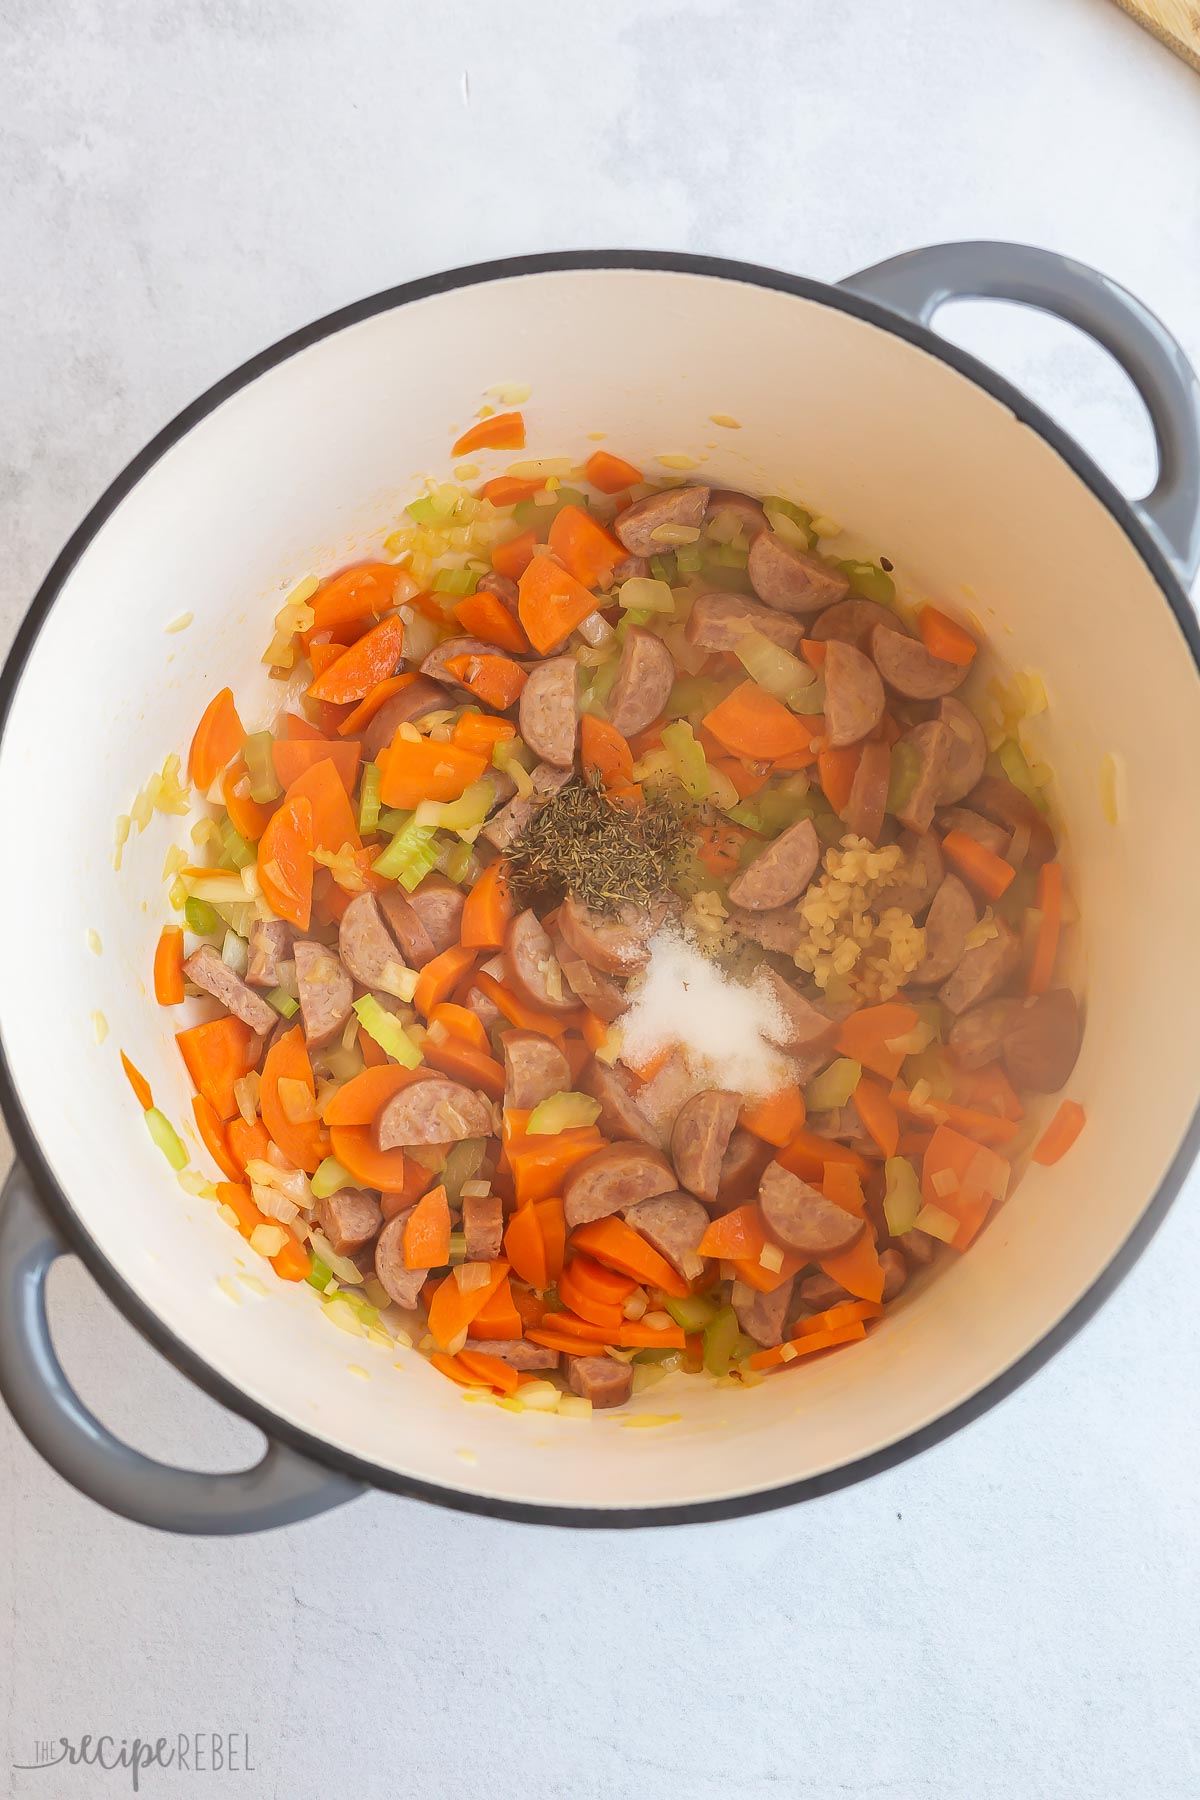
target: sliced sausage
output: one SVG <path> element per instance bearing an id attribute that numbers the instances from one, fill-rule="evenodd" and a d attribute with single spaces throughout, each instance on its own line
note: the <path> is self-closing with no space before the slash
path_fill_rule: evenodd
<path id="1" fill-rule="evenodd" d="M 213 945 L 205 944 L 194 950 L 182 965 L 185 978 L 213 996 L 231 1013 L 259 1035 L 266 1035 L 273 1031 L 280 1021 L 278 1013 L 257 993 L 252 990 L 233 969 L 226 965 Z"/>
<path id="2" fill-rule="evenodd" d="M 383 1216 L 378 1195 L 365 1189 L 345 1188 L 316 1201 L 312 1209 L 315 1221 L 339 1256 L 352 1256 L 372 1242 L 383 1226 Z"/>
<path id="3" fill-rule="evenodd" d="M 630 1143 L 608 1145 L 583 1159 L 570 1170 L 563 1183 L 566 1222 L 569 1231 L 579 1225 L 626 1209 L 642 1200 L 674 1191 L 676 1178 L 665 1156 L 648 1146 Z"/>
<path id="4" fill-rule="evenodd" d="M 499 1194 L 465 1196 L 461 1208 L 463 1230 L 466 1238 L 466 1260 L 471 1261 L 493 1261 L 501 1255 L 503 1231 L 503 1203 Z"/>
<path id="5" fill-rule="evenodd" d="M 599 1129 L 607 1136 L 621 1140 L 642 1142 L 657 1148 L 661 1147 L 662 1135 L 638 1105 L 631 1089 L 621 1073 L 594 1058 L 580 1078 L 580 1088 L 600 1103 L 602 1108 L 598 1122 Z"/>
<path id="6" fill-rule="evenodd" d="M 964 1012 L 955 1020 L 946 1041 L 960 1067 L 970 1072 L 1000 1057 L 1005 1036 L 1022 1010 L 1022 1003 L 1013 997 L 987 1001 Z"/>
<path id="7" fill-rule="evenodd" d="M 915 783 L 896 817 L 904 827 L 918 834 L 929 832 L 948 760 L 952 741 L 950 728 L 939 719 L 919 724 L 907 732 L 900 741 L 908 745 L 918 758 L 918 768 Z"/>
<path id="8" fill-rule="evenodd" d="M 731 1302 L 741 1331 L 762 1347 L 778 1346 L 783 1340 L 785 1322 L 791 1301 L 795 1277 L 788 1277 L 768 1293 L 759 1292 L 739 1280 L 732 1285 Z"/>
<path id="9" fill-rule="evenodd" d="M 970 708 L 952 695 L 942 699 L 939 709 L 939 718 L 951 731 L 951 743 L 938 797 L 939 805 L 951 804 L 963 798 L 983 777 L 988 753 L 986 737 L 982 726 Z"/>
<path id="10" fill-rule="evenodd" d="M 797 1296 L 804 1306 L 821 1311 L 852 1298 L 848 1290 L 833 1278 L 822 1272 L 800 1279 L 797 1290 Z"/>
<path id="11" fill-rule="evenodd" d="M 773 1160 L 765 1170 L 759 1189 L 759 1203 L 766 1228 L 778 1243 L 815 1261 L 832 1256 L 851 1247 L 863 1232 L 865 1221 L 828 1200 L 814 1188 Z"/>
<path id="12" fill-rule="evenodd" d="M 1009 1076 L 1016 1088 L 1042 1093 L 1055 1092 L 1067 1082 L 1077 1060 L 1081 1042 L 1081 1028 L 1077 1003 L 1070 989 L 1055 989 L 1024 1002 L 1004 1037 L 1002 1057 Z"/>
<path id="13" fill-rule="evenodd" d="M 552 1014 L 566 1014 L 575 1011 L 577 999 L 563 981 L 551 939 L 533 909 L 526 909 L 511 921 L 506 931 L 505 954 L 511 983 L 521 997 L 531 1005 Z"/>
<path id="14" fill-rule="evenodd" d="M 468 1337 L 464 1347 L 467 1351 L 475 1351 L 494 1356 L 520 1371 L 537 1371 L 557 1368 L 559 1363 L 559 1352 L 523 1339 L 510 1340 L 494 1339 L 475 1339 Z"/>
<path id="15" fill-rule="evenodd" d="M 650 558 L 672 548 L 653 534 L 662 526 L 701 527 L 710 496 L 710 489 L 705 486 L 685 487 L 663 490 L 634 503 L 618 516 L 614 525 L 616 536 L 627 551 L 636 556 Z"/>
<path id="16" fill-rule="evenodd" d="M 466 683 L 454 675 L 446 666 L 450 660 L 462 656 L 495 656 L 497 652 L 495 645 L 468 635 L 449 638 L 438 645 L 425 657 L 420 666 L 420 673 L 428 678 L 448 685 L 453 688 L 466 690 Z M 448 702 L 452 707 L 455 703 L 453 698 Z"/>
<path id="17" fill-rule="evenodd" d="M 740 529 L 744 530 L 749 538 L 767 528 L 768 522 L 762 503 L 756 498 L 737 490 L 713 489 L 710 493 L 705 518 L 713 520 L 722 515 L 734 517 Z"/>
<path id="18" fill-rule="evenodd" d="M 567 1379 L 573 1392 L 590 1401 L 594 1409 L 610 1409 L 624 1404 L 632 1393 L 633 1366 L 607 1356 L 567 1356 L 565 1358 Z"/>
<path id="19" fill-rule="evenodd" d="M 649 559 L 642 557 L 629 555 L 613 566 L 613 587 L 619 586 L 628 580 L 637 578 L 644 579 L 648 578 L 651 572 Z"/>
<path id="20" fill-rule="evenodd" d="M 902 1253 L 893 1247 L 880 1252 L 878 1260 L 884 1275 L 884 1284 L 881 1298 L 885 1303 L 896 1297 L 906 1284 L 908 1271 L 906 1262 Z"/>
<path id="21" fill-rule="evenodd" d="M 936 1252 L 938 1241 L 927 1233 L 913 1228 L 899 1236 L 896 1240 L 908 1262 L 923 1266 L 927 1266 L 933 1262 Z"/>
<path id="22" fill-rule="evenodd" d="M 905 857 L 890 882 L 876 897 L 874 909 L 878 914 L 893 907 L 917 919 L 930 903 L 941 885 L 945 870 L 939 842 L 932 832 L 922 834 L 904 833 L 899 841 Z"/>
<path id="23" fill-rule="evenodd" d="M 660 717 L 667 704 L 676 676 L 675 665 L 669 649 L 658 635 L 641 626 L 633 626 L 628 630 L 620 657 L 617 677 L 608 700 L 608 714 L 611 724 L 627 738 L 639 733 Z"/>
<path id="24" fill-rule="evenodd" d="M 625 1210 L 625 1220 L 687 1279 L 697 1272 L 698 1246 L 709 1224 L 709 1213 L 698 1200 L 689 1194 L 677 1191 L 642 1200 Z"/>
<path id="25" fill-rule="evenodd" d="M 493 1031 L 504 1026 L 507 1022 L 494 1000 L 473 984 L 463 995 L 462 1004 L 477 1017 L 490 1038 Z"/>
<path id="26" fill-rule="evenodd" d="M 480 1095 L 464 1085 L 446 1078 L 432 1076 L 402 1089 L 387 1102 L 375 1118 L 375 1135 L 378 1148 L 384 1150 L 399 1147 L 448 1144 L 468 1138 L 491 1136 L 493 1127 L 491 1108 Z"/>
<path id="27" fill-rule="evenodd" d="M 336 952 L 328 946 L 308 940 L 300 940 L 294 946 L 294 954 L 300 1010 L 306 1043 L 309 1048 L 320 1048 L 341 1033 L 350 1017 L 353 998 L 353 983 Z"/>
<path id="28" fill-rule="evenodd" d="M 455 703 L 446 688 L 435 681 L 421 675 L 385 701 L 367 725 L 363 737 L 363 756 L 369 760 L 376 760 L 383 750 L 390 746 L 401 724 L 413 722 L 429 713 L 451 708 Z"/>
<path id="29" fill-rule="evenodd" d="M 406 961 L 411 967 L 422 968 L 436 953 L 435 948 L 420 918 L 415 911 L 408 895 L 393 884 L 376 896 L 379 909 L 387 926 L 400 946 Z"/>
<path id="30" fill-rule="evenodd" d="M 608 1023 L 615 1021 L 628 1008 L 629 1002 L 623 990 L 614 980 L 595 969 L 572 951 L 562 938 L 555 938 L 554 946 L 563 974 L 573 993 L 598 1017 Z"/>
<path id="31" fill-rule="evenodd" d="M 405 1267 L 403 1239 L 405 1226 L 414 1209 L 410 1205 L 394 1215 L 383 1227 L 375 1243 L 374 1265 L 376 1277 L 394 1302 L 405 1309 L 415 1308 L 428 1271 L 424 1269 L 411 1270 Z"/>
<path id="32" fill-rule="evenodd" d="M 751 542 L 748 556 L 747 571 L 753 590 L 763 602 L 791 614 L 812 614 L 844 599 L 849 590 L 849 578 L 817 557 L 796 549 L 773 531 L 767 530 L 757 534 Z"/>
<path id="33" fill-rule="evenodd" d="M 772 1158 L 773 1149 L 743 1127 L 736 1127 L 731 1136 L 722 1161 L 717 1202 L 711 1209 L 716 1214 L 756 1197 L 759 1182 L 767 1164 Z"/>
<path id="34" fill-rule="evenodd" d="M 719 1192 L 724 1157 L 737 1121 L 742 1101 L 741 1094 L 728 1090 L 710 1089 L 695 1095 L 679 1110 L 672 1129 L 670 1148 L 676 1174 L 681 1186 L 705 1201 L 715 1201 Z"/>
<path id="35" fill-rule="evenodd" d="M 891 756 L 889 745 L 872 740 L 864 743 L 854 776 L 848 801 L 842 817 L 849 832 L 874 844 L 878 844 L 882 833 L 890 782 Z"/>
<path id="36" fill-rule="evenodd" d="M 1012 832 L 1020 825 L 1027 826 L 1032 837 L 1026 860 L 1029 866 L 1036 867 L 1053 858 L 1056 852 L 1055 838 L 1047 819 L 1028 797 L 1005 778 L 985 776 L 971 792 L 968 797 L 971 808 Z"/>
<path id="37" fill-rule="evenodd" d="M 811 1114 L 808 1121 L 808 1127 L 822 1137 L 844 1143 L 849 1147 L 863 1150 L 869 1154 L 874 1153 L 875 1141 L 864 1126 L 853 1098 L 846 1105 L 831 1110 Z"/>
<path id="38" fill-rule="evenodd" d="M 1009 847 L 1011 834 L 1008 830 L 966 807 L 950 806 L 940 810 L 936 816 L 937 827 L 945 834 L 952 830 L 960 831 L 995 854 L 1003 856 Z"/>
<path id="39" fill-rule="evenodd" d="M 505 609 L 516 619 L 518 614 L 519 590 L 516 582 L 494 570 L 490 570 L 480 576 L 476 584 L 476 590 L 490 593 L 500 600 Z"/>
<path id="40" fill-rule="evenodd" d="M 724 592 L 712 592 L 697 596 L 685 625 L 684 636 L 690 644 L 708 651 L 734 652 L 739 640 L 747 629 L 753 629 L 780 647 L 795 653 L 804 634 L 804 626 L 799 621 L 745 596 Z"/>
<path id="41" fill-rule="evenodd" d="M 282 920 L 255 920 L 251 925 L 248 938 L 248 953 L 245 980 L 250 987 L 269 989 L 279 987 L 281 979 L 281 965 L 289 958 L 293 934 L 291 926 Z"/>
<path id="42" fill-rule="evenodd" d="M 955 664 L 933 656 L 919 641 L 888 626 L 879 625 L 872 634 L 871 652 L 879 672 L 889 687 L 906 698 L 921 700 L 939 699 L 957 689 L 968 675 L 968 666 Z"/>
<path id="43" fill-rule="evenodd" d="M 339 955 L 344 966 L 355 981 L 368 988 L 386 988 L 391 974 L 404 963 L 401 954 L 385 923 L 375 893 L 365 892 L 356 896 L 346 908 L 339 925 Z"/>
<path id="44" fill-rule="evenodd" d="M 979 921 L 973 896 L 957 875 L 947 874 L 929 909 L 924 928 L 925 948 L 922 960 L 910 978 L 915 985 L 934 985 L 945 981 L 957 966 L 965 951 L 967 935 Z"/>
<path id="45" fill-rule="evenodd" d="M 482 826 L 482 836 L 499 850 L 506 851 L 517 841 L 545 800 L 564 786 L 571 778 L 571 770 L 557 769 L 548 764 L 539 763 L 532 772 L 533 793 L 527 796 L 518 796 L 510 800 Z"/>
<path id="46" fill-rule="evenodd" d="M 996 993 L 1016 970 L 1020 959 L 1020 939 L 1002 919 L 995 918 L 996 935 L 965 951 L 953 973 L 939 989 L 939 997 L 948 1010 L 956 1016 Z"/>
<path id="47" fill-rule="evenodd" d="M 823 1055 L 832 1046 L 839 1029 L 838 1022 L 830 1017 L 773 970 L 764 967 L 756 971 L 754 985 L 766 991 L 776 1004 L 780 1015 L 779 1022 L 773 1021 L 763 1027 L 763 1034 L 787 1054 L 807 1057 Z"/>
<path id="48" fill-rule="evenodd" d="M 852 645 L 834 637 L 829 641 L 823 670 L 826 693 L 824 712 L 828 742 L 833 748 L 842 748 L 859 742 L 873 731 L 882 719 L 885 706 L 884 689 L 877 670 L 869 658 Z"/>
<path id="49" fill-rule="evenodd" d="M 628 975 L 641 969 L 648 959 L 648 940 L 658 928 L 666 914 L 666 900 L 642 908 L 628 903 L 612 916 L 602 914 L 588 907 L 573 894 L 569 894 L 558 911 L 557 928 L 574 953 L 595 968 L 607 974 Z"/>
<path id="50" fill-rule="evenodd" d="M 408 896 L 409 905 L 417 917 L 437 955 L 459 942 L 465 897 L 459 886 L 440 873 L 429 873 Z"/>
<path id="51" fill-rule="evenodd" d="M 578 709 L 578 687 L 579 665 L 572 656 L 558 656 L 537 663 L 530 672 L 520 697 L 518 712 L 520 735 L 541 760 L 557 768 L 569 769 L 573 766 L 579 726 Z"/>
<path id="52" fill-rule="evenodd" d="M 845 600 L 826 609 L 812 625 L 810 635 L 819 642 L 837 639 L 849 643 L 865 654 L 870 654 L 871 636 L 876 626 L 881 625 L 889 629 L 903 630 L 899 617 L 881 604 L 861 598 Z"/>
<path id="53" fill-rule="evenodd" d="M 796 906 L 785 906 L 778 909 L 755 913 L 734 909 L 729 912 L 728 925 L 739 935 L 769 950 L 791 958 L 809 931 Z"/>
<path id="54" fill-rule="evenodd" d="M 763 911 L 778 908 L 796 900 L 807 887 L 820 862 L 821 845 L 811 818 L 806 818 L 789 827 L 765 846 L 729 884 L 729 898 L 735 905 L 754 911 Z"/>
<path id="55" fill-rule="evenodd" d="M 570 1067 L 560 1047 L 548 1038 L 530 1030 L 506 1030 L 501 1034 L 505 1071 L 504 1107 L 530 1110 L 556 1093 L 569 1091 L 572 1084 Z"/>

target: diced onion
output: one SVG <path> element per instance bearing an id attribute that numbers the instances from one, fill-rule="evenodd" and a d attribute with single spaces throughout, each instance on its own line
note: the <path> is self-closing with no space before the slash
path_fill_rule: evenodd
<path id="1" fill-rule="evenodd" d="M 258 1225 L 253 1230 L 249 1239 L 250 1247 L 262 1256 L 269 1258 L 278 1254 L 289 1240 L 289 1233 L 278 1225 Z"/>
<path id="2" fill-rule="evenodd" d="M 297 1217 L 299 1210 L 296 1204 L 277 1189 L 259 1184 L 251 1181 L 251 1192 L 255 1205 L 270 1218 L 274 1218 L 285 1224 L 289 1224 Z"/>
<path id="3" fill-rule="evenodd" d="M 759 1264 L 769 1272 L 778 1273 L 782 1270 L 784 1261 L 784 1254 L 780 1246 L 770 1243 L 765 1243 L 759 1255 Z"/>
<path id="4" fill-rule="evenodd" d="M 935 1170 L 931 1178 L 931 1184 L 935 1192 L 942 1198 L 946 1198 L 958 1191 L 960 1185 L 958 1176 L 951 1168 Z"/>
<path id="5" fill-rule="evenodd" d="M 655 1330 L 665 1330 L 671 1327 L 674 1322 L 671 1318 L 670 1314 L 664 1311 L 648 1311 L 644 1314 L 642 1322 L 648 1327 Z"/>
<path id="6" fill-rule="evenodd" d="M 462 1263 L 453 1271 L 460 1292 L 466 1294 L 487 1286 L 491 1279 L 491 1266 L 489 1262 L 472 1261 Z"/>
<path id="7" fill-rule="evenodd" d="M 517 1391 L 521 1407 L 525 1410 L 544 1411 L 556 1411 L 563 1396 L 558 1388 L 548 1381 L 534 1380 L 523 1384 Z"/>
<path id="8" fill-rule="evenodd" d="M 327 1237 L 316 1227 L 310 1229 L 309 1242 L 314 1252 L 327 1266 L 338 1280 L 351 1287 L 362 1285 L 364 1280 L 362 1273 L 353 1262 L 335 1252 Z"/>
<path id="9" fill-rule="evenodd" d="M 576 628 L 579 634 L 591 648 L 613 645 L 616 636 L 615 629 L 596 611 L 586 616 Z"/>
<path id="10" fill-rule="evenodd" d="M 564 1418 L 576 1418 L 591 1419 L 593 1409 L 591 1400 L 575 1394 L 561 1394 L 556 1408 L 557 1416 Z M 523 1394 L 531 1384 L 527 1383 L 521 1391 Z"/>
<path id="11" fill-rule="evenodd" d="M 914 1228 L 922 1231 L 944 1242 L 952 1243 L 959 1229 L 959 1220 L 943 1209 L 928 1203 L 922 1208 L 915 1221 Z"/>
<path id="12" fill-rule="evenodd" d="M 641 1289 L 637 1289 L 625 1299 L 622 1305 L 622 1312 L 624 1317 L 632 1321 L 642 1319 L 647 1310 L 648 1302 L 646 1295 Z"/>
<path id="13" fill-rule="evenodd" d="M 277 1089 L 281 1107 L 285 1117 L 292 1124 L 301 1124 L 315 1121 L 319 1115 L 314 1092 L 306 1082 L 295 1078 L 281 1077 L 278 1082 Z"/>
<path id="14" fill-rule="evenodd" d="M 261 1079 L 258 1071 L 253 1071 L 235 1081 L 233 1091 L 239 1113 L 246 1124 L 252 1126 L 257 1118 Z"/>
<path id="15" fill-rule="evenodd" d="M 635 576 L 625 581 L 616 592 L 617 603 L 623 608 L 658 613 L 671 613 L 674 609 L 674 599 L 672 590 L 667 582 L 648 577 Z"/>

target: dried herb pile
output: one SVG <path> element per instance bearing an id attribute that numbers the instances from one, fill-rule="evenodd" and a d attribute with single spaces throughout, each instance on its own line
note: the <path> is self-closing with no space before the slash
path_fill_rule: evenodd
<path id="1" fill-rule="evenodd" d="M 560 902 L 569 891 L 597 912 L 612 913 L 629 904 L 645 906 L 670 885 L 688 841 L 688 809 L 683 791 L 648 794 L 639 808 L 632 813 L 591 782 L 572 781 L 545 801 L 508 853 L 510 887 L 520 904 Z"/>

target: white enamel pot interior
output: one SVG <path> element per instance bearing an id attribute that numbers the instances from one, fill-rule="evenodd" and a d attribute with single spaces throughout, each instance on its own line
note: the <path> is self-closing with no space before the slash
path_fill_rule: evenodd
<path id="1" fill-rule="evenodd" d="M 725 265 L 630 257 L 624 266 L 507 266 L 400 291 L 317 328 L 231 379 L 149 453 L 114 510 L 91 527 L 41 619 L 12 694 L 0 759 L 0 810 L 10 857 L 41 872 L 0 887 L 0 1027 L 16 1138 L 71 1240 L 132 1316 L 199 1380 L 287 1442 L 383 1486 L 495 1511 L 594 1522 L 739 1510 L 833 1485 L 994 1396 L 1111 1270 L 1186 1162 L 1200 1066 L 1200 966 L 1193 917 L 1200 876 L 1200 681 L 1160 560 L 1061 444 L 966 371 L 967 361 L 839 291 Z M 187 824 L 158 816 L 112 871 L 113 821 L 227 682 L 253 729 L 277 699 L 258 662 L 280 597 L 303 577 L 373 553 L 424 475 L 449 476 L 449 445 L 497 381 L 528 383 L 529 454 L 584 453 L 591 433 L 651 471 L 662 452 L 693 455 L 705 482 L 801 497 L 892 558 L 915 589 L 973 607 L 1015 665 L 1041 671 L 1052 702 L 1045 742 L 1069 831 L 1065 852 L 1083 914 L 1081 969 L 1088 1030 L 1071 1091 L 1087 1103 L 1089 1127 L 1061 1167 L 1031 1170 L 971 1250 L 914 1287 L 861 1344 L 740 1393 L 677 1377 L 631 1409 L 680 1414 L 661 1429 L 628 1430 L 621 1412 L 582 1423 L 473 1405 L 411 1350 L 394 1357 L 331 1329 L 310 1290 L 268 1280 L 269 1295 L 233 1306 L 218 1282 L 250 1254 L 209 1203 L 186 1196 L 148 1137 L 117 1060 L 123 1047 L 151 1080 L 157 1103 L 177 1125 L 190 1120 L 190 1088 L 171 1034 L 202 1008 L 158 1010 L 148 990 L 154 940 L 167 917 L 162 859 Z M 1120 826 L 1104 820 L 1099 769 L 1109 751 L 1120 760 Z M 99 1011 L 110 1031 L 98 1048 L 90 1016 Z M 195 621 L 178 636 L 164 628 L 186 610 Z M 489 474 L 513 460 L 506 452 L 481 458 Z"/>

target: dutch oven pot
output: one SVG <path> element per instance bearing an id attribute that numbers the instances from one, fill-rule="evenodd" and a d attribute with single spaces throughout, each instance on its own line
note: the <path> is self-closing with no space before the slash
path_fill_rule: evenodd
<path id="1" fill-rule="evenodd" d="M 1149 1241 L 1194 1157 L 1200 1040 L 1200 964 L 1193 916 L 1200 883 L 1200 641 L 1184 589 L 1200 562 L 1200 448 L 1196 381 L 1177 345 L 1136 299 L 1085 267 L 1028 247 L 965 243 L 907 254 L 835 286 L 712 259 L 637 253 L 565 254 L 497 262 L 406 285 L 339 312 L 257 356 L 190 407 L 139 455 L 78 528 L 38 594 L 3 674 L 0 798 L 9 875 L 0 892 L 0 1084 L 18 1158 L 0 1214 L 0 1389 L 29 1439 L 66 1479 L 126 1517 L 186 1532 L 231 1532 L 293 1521 L 350 1498 L 365 1485 L 519 1520 L 606 1526 L 728 1517 L 832 1491 L 929 1446 L 1014 1389 L 1081 1325 Z M 147 995 L 153 944 L 165 914 L 161 864 L 174 822 L 158 818 L 112 871 L 113 821 L 226 682 L 253 721 L 264 625 L 294 582 L 373 550 L 424 472 L 447 473 L 451 436 L 502 379 L 530 383 L 531 453 L 575 451 L 595 429 L 638 463 L 666 451 L 699 456 L 706 482 L 802 496 L 890 555 L 927 593 L 971 605 L 1018 666 L 1042 672 L 1051 696 L 1047 745 L 1070 835 L 1064 852 L 1080 904 L 1088 1029 L 1072 1090 L 1087 1102 L 1089 1126 L 1061 1166 L 1031 1170 L 965 1258 L 949 1257 L 856 1347 L 741 1393 L 679 1382 L 678 1424 L 630 1432 L 613 1413 L 582 1423 L 470 1405 L 413 1351 L 388 1357 L 333 1332 L 309 1290 L 273 1281 L 267 1301 L 232 1307 L 217 1285 L 242 1246 L 211 1204 L 185 1195 L 148 1137 L 115 1054 L 123 1046 L 147 1074 L 168 1117 L 190 1119 L 188 1082 L 171 1037 L 182 1021 Z M 189 1377 L 264 1430 L 270 1448 L 253 1471 L 217 1476 L 161 1467 L 116 1442 L 71 1393 L 50 1343 L 43 1295 L 49 1265 L 75 1251 L 130 1319 Z M 1010 385 L 930 331 L 939 304 L 966 295 L 1020 300 L 1072 321 L 1109 349 L 1135 381 L 1155 424 L 1161 475 L 1146 501 L 1129 503 L 1073 443 Z M 1108 752 L 1119 759 L 1120 824 L 1105 822 L 1099 772 Z M 111 1035 L 98 1049 L 88 1017 L 104 1012 Z M 184 610 L 196 616 L 181 636 L 163 631 Z M 733 414 L 741 430 L 715 429 L 711 414 Z"/>

